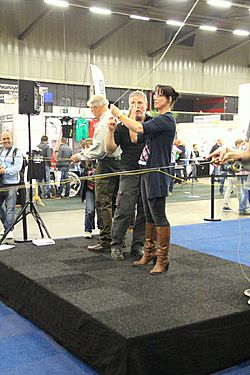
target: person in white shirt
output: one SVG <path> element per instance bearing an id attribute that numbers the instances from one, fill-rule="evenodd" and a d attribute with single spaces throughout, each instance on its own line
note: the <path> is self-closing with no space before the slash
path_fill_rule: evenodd
<path id="1" fill-rule="evenodd" d="M 93 95 L 87 103 L 98 122 L 96 124 L 95 130 L 93 138 L 93 144 L 88 149 L 84 149 L 70 158 L 70 161 L 76 163 L 83 160 L 90 160 L 97 159 L 98 161 L 96 171 L 97 178 L 95 185 L 95 201 L 99 230 L 100 228 L 100 235 L 99 242 L 94 245 L 88 246 L 89 250 L 101 252 L 106 250 L 110 250 L 110 245 L 111 239 L 110 234 L 112 222 L 112 216 L 114 212 L 115 204 L 119 183 L 119 175 L 105 178 L 98 178 L 98 175 L 112 173 L 120 171 L 120 156 L 121 152 L 120 147 L 112 153 L 106 154 L 104 142 L 109 130 L 108 126 L 108 122 L 111 117 L 113 117 L 108 107 L 108 101 L 103 95 Z"/>

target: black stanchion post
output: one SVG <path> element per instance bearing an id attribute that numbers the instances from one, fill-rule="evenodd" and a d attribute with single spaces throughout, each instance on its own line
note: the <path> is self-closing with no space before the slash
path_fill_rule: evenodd
<path id="1" fill-rule="evenodd" d="M 209 218 L 204 218 L 205 221 L 221 221 L 221 219 L 215 219 L 214 216 L 214 197 L 215 197 L 214 192 L 215 180 L 215 176 L 213 174 L 209 177 L 211 177 L 211 217 Z"/>

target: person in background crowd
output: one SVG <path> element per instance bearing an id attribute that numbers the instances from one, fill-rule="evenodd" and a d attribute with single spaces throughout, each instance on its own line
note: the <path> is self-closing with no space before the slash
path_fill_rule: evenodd
<path id="1" fill-rule="evenodd" d="M 233 189 L 234 185 L 236 188 L 236 190 L 239 203 L 239 214 L 243 214 L 244 213 L 246 209 L 245 204 L 248 197 L 248 192 L 245 188 L 245 182 L 247 178 L 247 174 L 244 170 L 239 172 L 233 176 L 228 176 L 227 179 L 227 186 L 224 197 L 222 211 L 227 212 L 229 212 L 233 210 L 229 207 L 229 203 Z M 243 147 L 244 141 L 243 139 L 237 139 L 235 142 L 235 150 L 239 150 Z M 232 171 L 230 174 L 234 173 Z M 230 165 L 227 166 L 230 167 Z"/>
<path id="2" fill-rule="evenodd" d="M 111 112 L 108 108 L 108 101 L 103 95 L 93 95 L 88 102 L 88 105 L 97 120 L 96 126 L 93 138 L 93 144 L 88 149 L 84 149 L 77 154 L 73 155 L 70 159 L 73 163 L 86 160 L 98 159 L 96 171 L 96 175 L 107 174 L 121 171 L 120 170 L 120 147 L 113 154 L 107 154 L 104 146 L 104 142 L 109 129 L 108 126 L 108 122 L 111 116 Z M 95 184 L 95 200 L 98 223 L 100 230 L 100 238 L 97 244 L 88 246 L 88 249 L 92 251 L 102 252 L 106 250 L 110 250 L 110 244 L 111 240 L 110 233 L 112 222 L 112 215 L 114 211 L 114 205 L 118 189 L 119 181 L 119 175 L 109 176 L 103 178 L 97 178 Z"/>
<path id="3" fill-rule="evenodd" d="M 191 168 L 191 172 L 190 172 L 188 177 L 191 178 L 191 175 L 195 180 L 197 182 L 198 182 L 197 175 L 197 160 L 199 159 L 200 155 L 199 151 L 198 150 L 198 145 L 194 143 L 191 151 L 190 156 L 191 162 L 190 160 Z"/>
<path id="4" fill-rule="evenodd" d="M 247 150 L 235 151 L 231 151 L 229 148 L 225 147 L 221 147 L 216 150 L 208 155 L 208 158 L 212 158 L 214 163 L 218 165 L 222 163 L 225 163 L 229 161 L 237 161 L 237 160 L 246 162 L 250 163 L 250 141 L 248 141 L 248 145 L 246 149 Z M 244 294 L 249 298 L 250 296 L 250 289 L 245 289 Z M 247 137 L 249 139 L 250 130 L 248 126 Z M 247 303 L 250 304 L 250 298 Z"/>
<path id="5" fill-rule="evenodd" d="M 23 163 L 23 157 L 21 151 L 14 147 L 13 144 L 12 135 L 8 132 L 3 132 L 1 138 L 2 146 L 0 149 L 0 175 L 3 180 L 4 190 L 0 194 L 0 218 L 4 226 L 5 232 L 9 231 L 5 239 L 15 239 L 11 230 L 15 219 L 15 207 L 17 195 L 18 185 L 20 178 L 19 173 L 22 167 Z"/>
<path id="6" fill-rule="evenodd" d="M 92 232 L 95 227 L 95 183 L 93 179 L 88 179 L 83 181 L 82 194 L 82 201 L 86 200 L 85 201 L 85 212 L 84 231 L 83 238 L 92 238 Z M 96 168 L 96 160 L 89 160 L 87 161 L 82 161 L 80 164 L 81 169 L 84 170 L 83 175 L 91 177 L 95 174 Z M 87 149 L 93 144 L 93 140 L 90 138 L 85 138 L 81 143 L 83 149 Z"/>
<path id="7" fill-rule="evenodd" d="M 213 168 L 212 175 L 217 176 L 221 174 L 225 174 L 225 172 L 224 167 L 219 165 L 213 164 Z M 214 179 L 216 180 L 214 181 L 218 181 L 219 185 L 219 193 L 222 197 L 224 193 L 224 187 L 225 177 L 219 177 Z M 213 153 L 215 151 L 222 146 L 223 143 L 221 139 L 219 137 L 216 142 L 211 148 L 209 154 Z M 210 160 L 211 162 L 211 159 Z"/>
<path id="8" fill-rule="evenodd" d="M 122 248 L 125 235 L 130 224 L 133 220 L 136 207 L 136 217 L 133 230 L 133 235 L 130 254 L 138 258 L 143 255 L 143 248 L 145 240 L 145 215 L 144 215 L 140 189 L 140 174 L 131 174 L 129 175 L 121 175 L 120 180 L 115 212 L 111 230 L 111 255 L 113 259 L 120 260 L 124 259 Z M 121 171 L 138 170 L 138 161 L 145 143 L 135 144 L 131 142 L 129 131 L 122 123 L 116 124 L 112 119 L 109 123 L 109 130 L 105 144 L 107 153 L 114 152 L 119 145 L 122 149 L 121 160 Z M 151 118 L 146 115 L 147 103 L 147 96 L 141 91 L 135 91 L 129 95 L 129 108 L 135 107 L 135 119 L 139 122 L 145 122 Z"/>
<path id="9" fill-rule="evenodd" d="M 178 153 L 177 164 L 179 167 L 179 169 L 177 166 L 176 170 L 177 183 L 182 183 L 182 179 L 181 170 L 183 170 L 183 175 L 184 181 L 187 181 L 187 176 L 186 163 L 185 158 L 186 160 L 186 150 L 184 142 L 180 139 L 176 139 L 175 143 L 178 149 L 181 150 L 181 153 Z"/>
<path id="10" fill-rule="evenodd" d="M 42 152 L 43 157 L 45 165 L 45 182 L 46 182 L 45 186 L 45 190 L 46 192 L 44 197 L 46 198 L 50 198 L 51 197 L 50 190 L 50 169 L 51 163 L 52 149 L 49 145 L 48 142 L 48 138 L 45 134 L 41 137 L 41 141 L 39 145 L 37 146 Z M 42 196 L 42 184 L 43 180 L 39 179 L 38 182 L 39 182 L 38 193 L 41 198 Z"/>
<path id="11" fill-rule="evenodd" d="M 174 139 L 176 132 L 176 124 L 173 116 L 171 110 L 179 95 L 172 86 L 157 85 L 155 90 L 154 99 L 154 104 L 159 113 L 159 115 L 149 121 L 141 123 L 135 120 L 136 116 L 136 107 L 134 106 L 131 111 L 131 118 L 121 113 L 119 109 L 114 105 L 111 106 L 112 114 L 118 118 L 131 132 L 131 140 L 139 143 L 143 134 L 143 141 L 146 135 L 146 141 L 140 157 L 139 164 L 142 169 L 155 168 L 168 167 L 171 163 L 171 153 Z M 165 201 L 168 194 L 169 178 L 168 174 L 162 173 L 159 171 L 142 173 L 141 182 L 141 191 L 146 221 L 146 241 L 143 258 L 133 264 L 136 266 L 143 266 L 149 263 L 152 259 L 156 264 L 150 272 L 153 275 L 158 275 L 168 270 L 169 264 L 170 230 L 170 224 L 166 216 L 165 207 Z M 157 237 L 158 251 L 156 253 L 156 239 Z"/>
<path id="12" fill-rule="evenodd" d="M 180 153 L 181 155 L 182 150 L 178 149 L 177 145 L 176 147 L 177 140 L 174 140 L 174 141 L 171 153 L 171 166 L 169 169 L 169 195 L 172 195 L 173 191 L 175 176 L 175 170 L 176 160 L 178 159 L 179 155 Z"/>
<path id="13" fill-rule="evenodd" d="M 70 187 L 69 176 L 69 160 L 73 153 L 71 148 L 70 148 L 67 143 L 67 139 L 68 138 L 62 137 L 61 142 L 61 144 L 58 151 L 57 158 L 56 166 L 61 173 L 60 184 L 60 185 L 57 192 L 57 197 L 61 199 L 64 186 L 65 186 L 65 192 L 64 196 L 65 198 L 69 198 Z"/>

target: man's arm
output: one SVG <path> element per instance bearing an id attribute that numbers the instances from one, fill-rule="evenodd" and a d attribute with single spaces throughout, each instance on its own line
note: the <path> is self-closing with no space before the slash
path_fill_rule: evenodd
<path id="1" fill-rule="evenodd" d="M 108 126 L 109 130 L 105 139 L 105 144 L 104 142 L 106 152 L 108 153 L 112 153 L 115 152 L 118 146 L 115 142 L 115 138 L 114 136 L 115 130 L 117 126 L 117 122 L 115 118 L 113 117 L 114 118 L 110 118 L 108 122 Z"/>
<path id="2" fill-rule="evenodd" d="M 95 131 L 95 135 L 93 139 L 93 143 L 89 148 L 81 150 L 80 152 L 71 156 L 70 161 L 74 163 L 76 163 L 80 161 L 85 161 L 95 159 L 101 159 L 105 154 L 104 145 L 104 141 L 109 130 L 105 127 L 98 127 Z"/>
<path id="3" fill-rule="evenodd" d="M 118 117 L 121 122 L 130 130 L 134 132 L 139 134 L 143 134 L 145 132 L 141 123 L 136 121 L 131 118 L 130 118 L 123 114 L 121 114 L 119 108 L 117 108 L 113 103 L 111 106 L 111 111 L 114 116 Z M 132 139 L 131 141 L 133 142 Z"/>
<path id="4" fill-rule="evenodd" d="M 129 130 L 129 133 L 131 142 L 137 144 L 138 142 L 138 134 L 131 130 Z"/>

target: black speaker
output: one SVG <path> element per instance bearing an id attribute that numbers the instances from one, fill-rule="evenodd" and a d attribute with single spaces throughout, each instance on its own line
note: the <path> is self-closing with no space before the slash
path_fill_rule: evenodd
<path id="1" fill-rule="evenodd" d="M 197 177 L 208 177 L 210 175 L 209 171 L 209 167 L 210 167 L 209 163 L 203 164 L 204 163 L 204 159 L 202 160 L 197 160 L 202 164 L 197 164 Z"/>
<path id="2" fill-rule="evenodd" d="M 37 82 L 25 80 L 19 80 L 19 114 L 39 114 L 40 112 L 41 101 L 41 97 L 39 93 L 39 85 Z"/>

